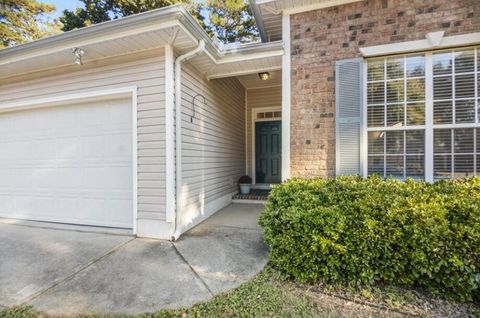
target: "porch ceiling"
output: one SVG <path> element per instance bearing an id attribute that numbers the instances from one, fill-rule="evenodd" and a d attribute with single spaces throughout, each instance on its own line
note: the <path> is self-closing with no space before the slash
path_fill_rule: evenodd
<path id="1" fill-rule="evenodd" d="M 268 80 L 261 80 L 258 75 L 258 73 L 251 74 L 247 75 L 239 76 L 237 78 L 246 89 L 250 89 L 263 88 L 277 86 L 281 86 L 282 80 L 281 71 L 270 71 Z"/>

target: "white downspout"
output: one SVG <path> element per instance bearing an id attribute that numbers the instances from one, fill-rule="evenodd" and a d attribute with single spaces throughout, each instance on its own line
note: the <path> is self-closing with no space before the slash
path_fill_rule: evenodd
<path id="1" fill-rule="evenodd" d="M 205 50 L 205 40 L 199 40 L 198 45 L 195 49 L 180 56 L 175 61 L 175 104 L 176 126 L 175 133 L 176 141 L 175 139 L 176 151 L 176 208 L 175 227 L 175 231 L 172 236 L 173 241 L 177 240 L 181 234 L 179 224 L 179 219 L 181 212 L 182 204 L 183 200 L 182 195 L 182 157 L 181 159 L 182 149 L 181 124 L 182 123 L 181 90 L 182 81 L 181 80 L 181 68 L 182 62 L 186 61 Z"/>

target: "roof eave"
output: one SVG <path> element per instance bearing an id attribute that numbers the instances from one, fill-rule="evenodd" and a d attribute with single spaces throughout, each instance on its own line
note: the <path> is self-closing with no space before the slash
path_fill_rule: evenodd
<path id="1" fill-rule="evenodd" d="M 266 32 L 265 29 L 262 16 L 259 8 L 257 5 L 255 0 L 249 0 L 249 3 L 253 13 L 257 27 L 258 28 L 261 39 L 262 42 L 266 42 L 268 41 L 268 37 Z"/>

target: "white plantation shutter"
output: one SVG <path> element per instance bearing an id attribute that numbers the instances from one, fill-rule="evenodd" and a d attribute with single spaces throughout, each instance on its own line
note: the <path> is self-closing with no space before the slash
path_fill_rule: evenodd
<path id="1" fill-rule="evenodd" d="M 361 163 L 360 159 L 361 149 L 361 119 L 363 99 L 362 94 L 362 83 L 363 77 L 362 73 L 363 67 L 363 58 L 342 60 L 336 62 L 335 71 L 336 97 L 336 159 L 336 175 L 348 175 L 361 174 Z"/>

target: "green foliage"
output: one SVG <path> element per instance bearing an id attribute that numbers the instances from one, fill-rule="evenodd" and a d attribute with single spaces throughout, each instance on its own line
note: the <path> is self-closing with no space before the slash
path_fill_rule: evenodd
<path id="1" fill-rule="evenodd" d="M 44 16 L 55 11 L 55 6 L 34 0 L 2 0 L 0 4 L 0 49 L 6 47 L 20 44 L 29 41 L 37 39 L 56 32 L 58 28 L 55 21 L 50 21 Z"/>
<path id="2" fill-rule="evenodd" d="M 183 313 L 185 317 L 268 317 L 315 317 L 314 309 L 308 304 L 306 300 L 295 295 L 284 289 L 282 285 L 274 279 L 274 275 L 271 270 L 267 269 L 254 278 L 228 293 L 218 295 L 208 302 L 197 304 L 188 309 L 182 309 L 173 311 L 167 310 L 162 310 L 153 315 L 154 318 L 175 317 L 181 317 Z"/>
<path id="3" fill-rule="evenodd" d="M 206 8 L 209 13 L 210 22 L 212 30 L 215 35 L 220 41 L 225 43 L 240 42 L 250 42 L 258 39 L 258 33 L 256 27 L 255 20 L 253 16 L 248 2 L 244 0 L 206 0 Z"/>
<path id="4" fill-rule="evenodd" d="M 63 14 L 60 18 L 60 22 L 62 23 L 62 31 L 68 31 L 90 25 L 111 20 L 110 14 L 111 14 L 114 7 L 114 1 L 108 0 L 81 0 L 85 6 L 82 8 L 78 8 L 73 11 L 65 10 L 64 9 Z"/>
<path id="5" fill-rule="evenodd" d="M 87 318 L 116 317 L 149 318 L 218 317 L 300 317 L 313 317 L 317 316 L 315 310 L 306 299 L 291 292 L 282 285 L 276 278 L 275 272 L 267 268 L 252 279 L 233 290 L 224 294 L 220 294 L 216 296 L 208 302 L 199 303 L 190 308 L 168 309 L 163 309 L 154 313 L 148 313 L 136 316 L 124 315 L 81 315 L 78 317 Z M 51 316 L 37 312 L 30 307 L 17 307 L 0 311 L 0 318 L 54 318 Z"/>
<path id="6" fill-rule="evenodd" d="M 204 3 L 191 0 L 81 0 L 84 6 L 73 11 L 65 10 L 60 18 L 63 25 L 62 30 L 67 31 L 125 16 L 139 13 L 176 4 L 182 4 L 194 17 L 197 21 L 206 31 L 210 35 L 225 43 L 236 42 L 246 42 L 253 41 L 258 39 L 258 34 L 253 16 L 248 3 L 244 0 L 208 0 Z M 209 14 L 209 24 L 206 23 L 203 14 Z"/>
<path id="7" fill-rule="evenodd" d="M 312 180 L 294 179 L 275 187 L 270 194 L 265 211 L 260 218 L 260 223 L 265 231 L 265 238 L 270 247 L 270 259 L 272 264 L 288 276 L 303 282 L 314 282 L 322 279 L 329 282 L 353 285 L 371 285 L 377 282 L 407 286 L 419 286 L 433 293 L 464 301 L 480 298 L 480 178 L 439 182 L 432 184 L 410 180 L 404 182 L 392 179 L 349 177 L 342 177 L 335 179 L 316 179 Z"/>
<path id="8" fill-rule="evenodd" d="M 205 27 L 204 18 L 200 13 L 202 5 L 194 3 L 194 0 L 105 0 L 80 0 L 83 4 L 83 6 L 72 11 L 64 10 L 60 20 L 62 24 L 62 31 L 68 31 L 84 27 L 89 25 L 103 22 L 118 18 L 148 11 L 176 4 L 183 4 L 204 28 Z"/>

